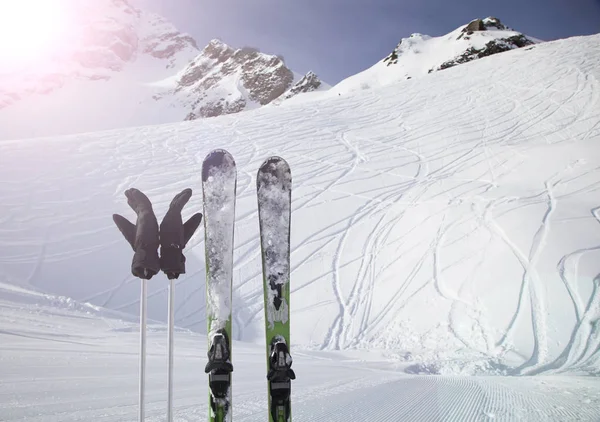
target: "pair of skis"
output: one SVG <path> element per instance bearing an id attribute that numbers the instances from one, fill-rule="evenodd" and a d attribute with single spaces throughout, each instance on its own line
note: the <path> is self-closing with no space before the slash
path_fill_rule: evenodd
<path id="1" fill-rule="evenodd" d="M 227 151 L 220 149 L 207 154 L 202 167 L 202 182 L 204 213 L 206 270 L 206 299 L 208 346 L 208 362 L 205 369 L 209 376 L 209 422 L 232 421 L 232 399 L 231 376 L 233 369 L 231 358 L 232 349 L 232 286 L 235 207 L 237 174 L 235 161 Z M 291 188 L 291 173 L 288 164 L 281 157 L 273 157 L 266 160 L 260 167 L 257 174 L 257 191 L 264 290 L 269 422 L 291 422 L 291 380 L 295 379 L 289 347 L 290 341 L 290 320 L 289 309 Z"/>

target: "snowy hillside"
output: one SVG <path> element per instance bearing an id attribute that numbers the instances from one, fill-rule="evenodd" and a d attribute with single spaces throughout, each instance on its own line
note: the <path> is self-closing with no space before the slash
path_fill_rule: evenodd
<path id="1" fill-rule="evenodd" d="M 213 41 L 202 50 L 190 35 L 181 32 L 165 18 L 135 6 L 132 0 L 56 0 L 54 21 L 61 26 L 61 37 L 37 56 L 17 66 L 9 60 L 0 68 L 0 140 L 65 134 L 180 121 L 240 111 L 264 105 L 293 88 L 296 94 L 314 89 L 294 84 L 303 78 L 288 69 L 280 58 L 253 50 L 232 48 L 221 42 L 216 49 Z M 329 88 L 318 80 L 317 88 Z"/>
<path id="2" fill-rule="evenodd" d="M 489 17 L 484 19 L 476 19 L 443 36 L 435 37 L 414 33 L 408 38 L 403 38 L 392 53 L 367 70 L 346 79 L 336 85 L 334 91 L 338 93 L 388 85 L 392 83 L 418 77 L 484 57 L 517 48 L 529 46 L 540 41 L 524 35 L 507 27 L 496 18 Z"/>
<path id="3" fill-rule="evenodd" d="M 409 362 L 414 372 L 448 374 L 571 372 L 598 374 L 600 370 L 600 334 L 596 322 L 600 316 L 600 167 L 600 35 L 542 43 L 529 50 L 511 51 L 415 79 L 372 89 L 191 122 L 71 136 L 0 142 L 0 276 L 5 284 L 28 287 L 132 314 L 137 313 L 139 284 L 129 273 L 131 250 L 112 223 L 112 212 L 132 216 L 122 192 L 133 185 L 149 194 L 160 217 L 174 194 L 187 186 L 195 190 L 186 213 L 201 211 L 200 162 L 212 148 L 223 147 L 233 154 L 239 167 L 234 282 L 234 339 L 254 343 L 263 342 L 263 312 L 255 186 L 256 169 L 267 156 L 278 154 L 290 161 L 293 176 L 292 255 L 292 342 L 295 350 L 376 349 L 398 362 Z M 187 246 L 188 274 L 177 282 L 177 324 L 198 332 L 205 330 L 203 233 L 199 230 Z M 150 283 L 150 317 L 165 320 L 167 279 L 156 276 Z"/>

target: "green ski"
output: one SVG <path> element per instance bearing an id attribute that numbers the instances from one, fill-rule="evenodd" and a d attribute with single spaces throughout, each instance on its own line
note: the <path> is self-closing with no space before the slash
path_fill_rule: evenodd
<path id="1" fill-rule="evenodd" d="M 269 422 L 291 422 L 291 380 L 295 379 L 295 374 L 291 368 L 292 360 L 289 349 L 290 343 L 290 233 L 291 207 L 291 171 L 286 161 L 279 157 L 271 157 L 262 164 L 257 175 L 257 189 L 264 290 L 266 344 L 269 418 Z"/>
<path id="2" fill-rule="evenodd" d="M 202 180 L 205 238 L 206 280 L 206 309 L 208 344 L 208 362 L 204 370 L 209 376 L 209 422 L 232 422 L 232 403 L 231 374 L 233 367 L 231 362 L 232 304 L 232 281 L 236 185 L 237 177 L 235 161 L 226 150 L 215 150 L 208 154 L 203 163 L 202 170 Z"/>

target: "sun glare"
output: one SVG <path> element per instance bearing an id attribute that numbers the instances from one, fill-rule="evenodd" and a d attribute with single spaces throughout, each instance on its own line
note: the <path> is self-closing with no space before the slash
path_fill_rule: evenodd
<path id="1" fill-rule="evenodd" d="M 0 0 L 0 68 L 6 68 L 19 67 L 51 55 L 61 47 L 60 43 L 64 41 L 64 34 L 67 28 L 67 20 L 64 5 L 61 1 L 51 0 Z"/>

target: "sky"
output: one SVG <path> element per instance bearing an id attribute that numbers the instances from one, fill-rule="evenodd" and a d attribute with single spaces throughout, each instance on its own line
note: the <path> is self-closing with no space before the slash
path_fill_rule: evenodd
<path id="1" fill-rule="evenodd" d="M 148 9 L 158 12 L 168 18 L 182 31 L 190 33 L 202 47 L 215 37 L 234 47 L 252 46 L 268 53 L 284 55 L 287 66 L 300 74 L 312 70 L 324 81 L 333 84 L 369 67 L 390 53 L 400 40 L 415 32 L 435 36 L 443 35 L 476 18 L 495 16 L 508 26 L 523 33 L 545 40 L 600 33 L 600 0 L 461 0 L 457 1 L 439 0 L 303 0 L 299 1 L 281 0 L 145 0 Z"/>

